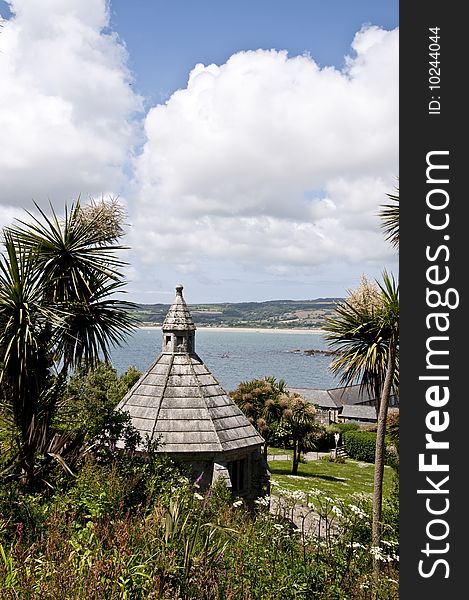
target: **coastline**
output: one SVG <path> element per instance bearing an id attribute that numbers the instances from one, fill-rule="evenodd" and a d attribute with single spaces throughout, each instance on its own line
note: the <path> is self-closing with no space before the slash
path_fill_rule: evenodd
<path id="1" fill-rule="evenodd" d="M 200 326 L 196 326 L 197 331 L 209 331 L 226 332 L 267 333 L 278 334 L 276 333 L 285 334 L 322 334 L 326 332 L 319 328 L 294 328 L 290 329 L 284 328 L 270 328 L 240 327 L 220 327 Z M 139 325 L 137 329 L 161 330 L 161 325 Z"/>

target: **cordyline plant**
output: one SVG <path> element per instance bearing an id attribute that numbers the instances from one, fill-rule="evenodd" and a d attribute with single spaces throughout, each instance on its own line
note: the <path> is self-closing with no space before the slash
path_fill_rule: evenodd
<path id="1" fill-rule="evenodd" d="M 316 411 L 313 405 L 309 403 L 297 394 L 291 394 L 286 387 L 286 382 L 281 378 L 278 382 L 272 375 L 261 379 L 254 379 L 250 381 L 241 382 L 236 390 L 230 392 L 230 396 L 264 439 L 264 457 L 267 461 L 268 446 L 279 426 L 288 433 L 291 440 L 293 451 L 292 474 L 297 474 L 300 460 L 302 453 L 315 448 L 315 436 L 317 429 L 315 422 Z"/>
<path id="2" fill-rule="evenodd" d="M 359 381 L 362 388 L 367 389 L 376 400 L 377 408 L 377 427 L 373 497 L 372 543 L 375 548 L 380 549 L 382 538 L 382 493 L 384 466 L 386 423 L 390 395 L 398 390 L 399 382 L 399 286 L 393 276 L 384 271 L 382 282 L 372 285 L 364 278 L 359 288 L 351 292 L 347 300 L 336 307 L 334 316 L 328 320 L 325 329 L 327 333 L 326 337 L 332 345 L 340 348 L 342 354 L 331 365 L 332 372 L 341 374 L 341 381 L 345 386 Z M 399 195 L 397 189 L 397 194 L 387 194 L 392 203 L 383 206 L 380 215 L 386 239 L 398 250 L 399 244 Z M 380 566 L 379 560 L 374 559 L 375 581 L 378 577 Z"/>
<path id="3" fill-rule="evenodd" d="M 381 543 L 382 499 L 385 447 L 386 421 L 390 395 L 398 388 L 399 374 L 399 359 L 398 355 L 399 337 L 399 289 L 394 279 L 385 272 L 382 283 L 375 287 L 371 286 L 364 291 L 359 289 L 359 293 L 351 294 L 349 299 L 336 307 L 336 316 L 329 319 L 325 328 L 327 338 L 334 345 L 340 347 L 341 355 L 331 365 L 332 372 L 341 374 L 341 383 L 347 385 L 359 381 L 362 388 L 367 389 L 377 401 L 377 430 L 375 454 L 375 472 L 373 494 L 373 514 L 372 537 L 373 546 L 380 547 Z M 366 301 L 358 301 L 357 298 L 366 298 Z"/>
<path id="4" fill-rule="evenodd" d="M 127 309 L 133 304 L 114 299 L 113 295 L 122 289 L 124 282 L 121 269 L 125 264 L 116 257 L 116 252 L 124 248 L 117 243 L 122 234 L 122 215 L 104 201 L 82 209 L 78 200 L 59 218 L 51 205 L 49 216 L 36 205 L 37 215 L 27 212 L 30 221 L 18 221 L 16 225 L 3 230 L 4 253 L 0 257 L 0 416 L 5 426 L 16 433 L 7 463 L 2 465 L 5 473 L 31 485 L 41 479 L 53 459 L 68 468 L 66 459 L 73 461 L 79 451 L 81 440 L 64 432 L 59 433 L 52 431 L 51 422 L 60 405 L 68 374 L 78 363 L 94 364 L 101 358 L 108 361 L 111 345 L 119 344 L 134 327 L 134 322 Z"/>

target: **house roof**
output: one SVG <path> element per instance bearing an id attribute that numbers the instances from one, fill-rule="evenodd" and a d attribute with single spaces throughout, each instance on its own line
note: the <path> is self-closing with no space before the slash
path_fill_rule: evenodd
<path id="1" fill-rule="evenodd" d="M 179 343 L 181 336 L 194 341 L 180 345 L 163 340 L 163 351 L 117 406 L 121 409 L 129 412 L 133 424 L 143 437 L 148 436 L 150 440 L 160 440 L 162 452 L 175 453 L 218 453 L 263 444 L 263 439 L 224 390 L 195 351 L 194 332 L 196 328 L 182 295 L 182 286 L 177 286 L 175 302 L 169 310 L 162 329 L 165 334 L 177 334 Z"/>
<path id="2" fill-rule="evenodd" d="M 339 407 L 346 405 L 357 405 L 369 402 L 375 398 L 365 389 L 361 389 L 359 385 L 351 385 L 346 387 L 331 388 L 328 391 L 333 399 Z"/>
<path id="3" fill-rule="evenodd" d="M 328 390 L 317 389 L 307 388 L 288 388 L 289 392 L 298 394 L 305 400 L 322 408 L 333 409 L 338 409 L 337 404 L 331 396 Z"/>
<path id="4" fill-rule="evenodd" d="M 376 413 L 376 409 L 374 406 L 360 405 L 344 405 L 339 417 L 350 419 L 348 420 L 363 420 L 376 421 L 377 416 Z"/>

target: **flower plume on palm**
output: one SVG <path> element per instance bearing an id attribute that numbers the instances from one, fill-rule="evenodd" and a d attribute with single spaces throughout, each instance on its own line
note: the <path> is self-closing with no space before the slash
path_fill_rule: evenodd
<path id="1" fill-rule="evenodd" d="M 60 391 L 69 371 L 83 360 L 90 364 L 96 363 L 101 356 L 107 361 L 111 346 L 122 342 L 135 323 L 127 310 L 134 304 L 115 299 L 114 294 L 121 291 L 124 284 L 121 268 L 125 265 L 115 254 L 123 248 L 115 242 L 123 234 L 115 212 L 105 213 L 102 206 L 96 205 L 93 210 L 88 210 L 84 219 L 79 199 L 69 210 L 66 206 L 63 219 L 59 219 L 51 205 L 49 217 L 36 205 L 38 216 L 28 212 L 30 221 L 21 221 L 3 231 L 4 254 L 0 258 L 0 368 L 1 398 L 5 414 L 11 414 L 19 432 L 23 458 L 22 469 L 32 473 L 36 453 L 52 447 L 49 438 L 50 421 L 59 401 Z"/>

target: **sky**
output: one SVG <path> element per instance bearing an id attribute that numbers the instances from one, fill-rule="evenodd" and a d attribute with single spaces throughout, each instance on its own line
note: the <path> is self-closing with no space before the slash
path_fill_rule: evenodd
<path id="1" fill-rule="evenodd" d="M 379 280 L 384 268 L 398 276 L 398 255 L 384 238 L 378 213 L 398 185 L 398 102 L 399 14 L 397 1 L 356 0 L 235 1 L 145 0 L 0 0 L 0 14 L 4 18 L 0 32 L 0 227 L 34 210 L 34 202 L 46 209 L 50 201 L 59 213 L 79 197 L 82 204 L 94 199 L 117 197 L 126 211 L 127 300 L 145 303 L 172 302 L 175 285 L 182 283 L 187 302 L 231 302 L 342 297 L 359 285 L 362 275 Z"/>

